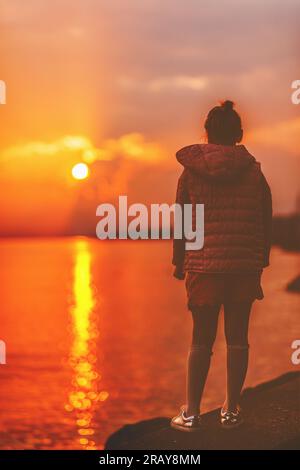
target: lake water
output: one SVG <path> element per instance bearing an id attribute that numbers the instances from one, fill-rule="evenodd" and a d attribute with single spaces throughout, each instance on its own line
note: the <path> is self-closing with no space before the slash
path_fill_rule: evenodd
<path id="1" fill-rule="evenodd" d="M 171 255 L 171 243 L 163 241 L 120 241 L 104 242 L 82 238 L 54 239 L 5 239 L 0 242 L 0 274 L 1 304 L 0 339 L 5 341 L 7 349 L 7 365 L 0 365 L 0 449 L 102 449 L 108 435 L 124 424 L 159 416 L 173 416 L 184 401 L 185 389 L 185 364 L 191 333 L 191 319 L 186 307 L 184 284 L 172 278 Z M 300 254 L 288 253 L 274 247 L 271 258 L 272 266 L 262 275 L 265 299 L 254 303 L 250 333 L 251 357 L 246 386 L 251 386 L 297 368 L 291 362 L 291 343 L 299 334 L 300 295 L 285 292 L 286 283 L 300 272 Z M 221 318 L 209 378 L 205 392 L 202 411 L 207 411 L 223 403 L 225 390 L 225 348 Z"/>

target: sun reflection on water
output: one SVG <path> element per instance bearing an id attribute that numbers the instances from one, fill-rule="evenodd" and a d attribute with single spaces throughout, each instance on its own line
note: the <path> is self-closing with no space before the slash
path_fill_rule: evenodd
<path id="1" fill-rule="evenodd" d="M 75 260 L 73 276 L 73 304 L 70 309 L 71 314 L 72 334 L 73 340 L 70 352 L 69 361 L 69 365 L 73 372 L 72 387 L 68 397 L 68 402 L 65 406 L 66 411 L 74 414 L 76 421 L 78 436 L 78 441 L 81 447 L 87 450 L 91 450 L 99 448 L 93 439 L 95 432 L 95 423 L 94 417 L 98 402 L 107 400 L 108 393 L 104 391 L 99 392 L 98 384 L 101 377 L 96 367 L 97 358 L 96 353 L 96 339 L 98 336 L 98 327 L 95 315 L 95 309 L 96 301 L 95 292 L 92 284 L 91 265 L 91 254 L 89 245 L 86 240 L 77 240 L 75 246 Z"/>

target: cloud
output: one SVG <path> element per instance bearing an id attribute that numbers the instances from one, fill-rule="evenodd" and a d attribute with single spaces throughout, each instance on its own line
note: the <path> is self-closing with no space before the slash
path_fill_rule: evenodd
<path id="1" fill-rule="evenodd" d="M 142 90 L 150 92 L 162 92 L 186 90 L 195 91 L 200 91 L 206 88 L 208 84 L 208 80 L 205 76 L 201 76 L 176 75 L 174 76 L 152 78 L 154 79 L 139 80 L 132 78 L 127 77 L 123 77 L 118 80 L 119 85 L 124 89 L 129 90 Z"/>
<path id="2" fill-rule="evenodd" d="M 274 166 L 276 152 L 286 156 L 284 170 L 290 187 L 296 192 L 299 185 L 296 179 L 298 125 L 295 119 L 295 109 L 290 102 L 291 82 L 298 77 L 298 37 L 300 5 L 298 0 L 244 0 L 212 0 L 208 3 L 191 0 L 184 2 L 153 0 L 136 1 L 62 0 L 58 2 L 33 0 L 27 2 L 0 0 L 0 22 L 3 32 L 0 47 L 4 62 L 2 73 L 10 92 L 9 106 L 3 107 L 2 147 L 17 141 L 30 141 L 27 147 L 10 148 L 11 160 L 18 161 L 18 167 L 10 166 L 13 178 L 43 179 L 47 172 L 64 184 L 71 165 L 82 159 L 97 168 L 104 186 L 113 194 L 117 174 L 125 188 L 132 177 L 137 188 L 136 169 L 140 167 L 150 174 L 165 158 L 164 148 L 156 142 L 162 140 L 172 153 L 178 147 L 196 141 L 202 133 L 203 121 L 207 112 L 219 99 L 230 98 L 236 102 L 237 111 L 241 113 L 245 130 L 254 128 L 248 139 L 269 166 L 270 175 L 274 175 L 274 191 L 281 195 L 281 174 Z M 83 142 L 80 148 L 70 149 L 65 140 L 47 143 L 48 136 L 72 134 L 95 135 L 98 128 L 99 135 L 121 136 L 105 142 L 99 137 L 96 142 Z M 144 140 L 144 134 L 153 136 L 154 143 Z M 278 158 L 275 165 L 283 166 Z M 159 193 L 166 188 L 162 183 Z"/>
<path id="3" fill-rule="evenodd" d="M 101 159 L 110 160 L 122 156 L 123 159 L 129 159 L 143 161 L 147 161 L 148 163 L 161 161 L 167 156 L 161 145 L 153 141 L 146 141 L 145 137 L 141 133 L 133 132 L 121 136 L 118 138 L 105 140 L 99 149 L 96 150 L 95 160 L 103 160 Z M 85 159 L 85 155 L 83 155 L 83 159 Z"/>
<path id="4" fill-rule="evenodd" d="M 116 138 L 106 139 L 98 147 L 88 138 L 82 135 L 67 135 L 51 142 L 33 141 L 4 149 L 0 156 L 0 183 L 2 190 L 0 195 L 1 217 L 1 234 L 55 234 L 72 233 L 94 233 L 95 223 L 95 209 L 100 202 L 115 201 L 119 194 L 129 194 L 138 201 L 145 196 L 150 198 L 157 193 L 157 188 L 163 185 L 163 176 L 167 170 L 164 164 L 166 155 L 164 149 L 156 142 L 147 140 L 141 133 L 129 133 Z M 83 161 L 89 165 L 91 175 L 84 181 L 77 181 L 73 179 L 71 170 L 75 164 Z"/>
<path id="5" fill-rule="evenodd" d="M 153 141 L 147 141 L 142 133 L 135 132 L 126 134 L 117 138 L 105 139 L 99 147 L 95 146 L 89 138 L 81 135 L 68 135 L 56 140 L 52 142 L 37 141 L 27 142 L 22 145 L 12 146 L 5 149 L 1 152 L 1 158 L 2 166 L 11 161 L 15 170 L 25 161 L 26 166 L 33 159 L 37 162 L 49 157 L 53 160 L 58 157 L 61 162 L 64 159 L 78 159 L 88 163 L 92 163 L 98 161 L 112 160 L 117 158 L 130 159 L 150 162 L 156 162 L 164 159 L 166 155 L 160 144 Z"/>
<path id="6" fill-rule="evenodd" d="M 265 126 L 255 129 L 247 134 L 247 139 L 253 144 L 257 144 L 263 148 L 265 147 L 274 148 L 278 151 L 285 152 L 299 157 L 299 148 L 300 122 L 300 118 L 297 118 L 281 121 L 270 126 Z"/>

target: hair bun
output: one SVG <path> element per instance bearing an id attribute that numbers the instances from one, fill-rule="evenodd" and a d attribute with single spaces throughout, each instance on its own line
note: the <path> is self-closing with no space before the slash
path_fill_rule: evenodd
<path id="1" fill-rule="evenodd" d="M 222 101 L 221 105 L 224 110 L 229 111 L 233 110 L 234 104 L 234 102 L 229 100 L 227 100 L 223 102 Z"/>

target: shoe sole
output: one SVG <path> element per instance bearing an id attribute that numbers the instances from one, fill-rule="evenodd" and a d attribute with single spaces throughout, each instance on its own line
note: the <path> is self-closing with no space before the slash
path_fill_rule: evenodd
<path id="1" fill-rule="evenodd" d="M 183 432 L 190 432 L 188 433 L 199 432 L 201 430 L 201 426 L 200 426 L 196 428 L 189 428 L 178 425 L 171 422 L 170 425 L 172 428 Z"/>
<path id="2" fill-rule="evenodd" d="M 223 428 L 221 429 L 227 429 L 229 430 L 238 428 L 245 423 L 244 422 L 243 420 L 238 423 L 233 425 L 225 425 L 221 423 L 220 422 L 220 426 Z"/>

